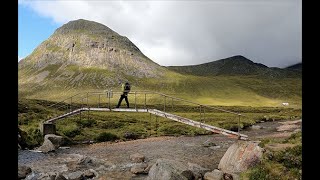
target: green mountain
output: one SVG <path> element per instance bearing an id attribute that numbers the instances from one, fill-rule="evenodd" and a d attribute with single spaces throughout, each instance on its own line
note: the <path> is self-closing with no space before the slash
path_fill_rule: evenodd
<path id="1" fill-rule="evenodd" d="M 287 67 L 285 68 L 288 69 L 302 71 L 302 63 L 298 63 Z"/>
<path id="2" fill-rule="evenodd" d="M 278 106 L 285 101 L 298 107 L 301 106 L 301 72 L 288 69 L 270 68 L 264 65 L 255 63 L 242 56 L 236 56 L 199 65 L 167 67 L 161 66 L 149 59 L 127 38 L 118 34 L 103 24 L 81 19 L 68 22 L 54 32 L 48 39 L 43 42 L 28 56 L 18 63 L 18 86 L 19 98 L 40 99 L 58 101 L 80 92 L 97 91 L 112 89 L 116 90 L 120 89 L 119 82 L 124 81 L 130 81 L 133 87 L 131 91 L 142 90 L 148 90 L 171 94 L 200 103 L 215 105 L 269 106 Z"/>
<path id="3" fill-rule="evenodd" d="M 255 63 L 252 61 L 240 55 L 235 56 L 223 59 L 197 65 L 181 66 L 168 66 L 169 69 L 179 73 L 186 74 L 191 74 L 199 76 L 226 76 L 233 75 L 231 76 L 240 75 L 257 75 L 261 77 L 297 77 L 301 76 L 301 74 L 284 69 L 276 68 L 270 68 L 264 65 L 259 63 Z"/>

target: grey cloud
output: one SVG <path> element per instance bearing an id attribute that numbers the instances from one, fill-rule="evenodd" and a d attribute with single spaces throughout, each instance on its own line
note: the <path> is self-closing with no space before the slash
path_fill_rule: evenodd
<path id="1" fill-rule="evenodd" d="M 49 6 L 42 2 L 37 1 L 29 4 L 36 11 L 52 18 L 59 23 L 64 23 L 76 18 L 80 18 L 97 21 L 104 24 L 122 35 L 126 36 L 130 39 L 149 57 L 156 62 L 162 65 L 180 65 L 197 64 L 241 54 L 255 62 L 262 63 L 273 68 L 274 66 L 283 67 L 301 61 L 302 57 L 301 52 L 302 33 L 301 12 L 301 0 L 280 1 L 252 1 L 230 0 L 228 1 L 140 1 L 135 2 L 127 1 L 92 1 L 54 2 Z M 86 3 L 77 8 L 76 3 Z"/>

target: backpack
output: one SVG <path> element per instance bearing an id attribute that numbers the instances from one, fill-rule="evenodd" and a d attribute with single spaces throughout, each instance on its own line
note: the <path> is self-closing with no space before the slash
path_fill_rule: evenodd
<path id="1" fill-rule="evenodd" d="M 129 83 L 125 83 L 124 90 L 127 92 L 129 92 L 131 88 L 131 87 Z"/>

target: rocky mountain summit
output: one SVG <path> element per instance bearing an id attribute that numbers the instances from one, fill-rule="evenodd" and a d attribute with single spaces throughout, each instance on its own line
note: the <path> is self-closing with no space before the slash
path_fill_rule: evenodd
<path id="1" fill-rule="evenodd" d="M 43 87 L 51 83 L 57 86 L 80 87 L 86 82 L 90 86 L 97 88 L 115 84 L 119 80 L 127 80 L 130 78 L 156 78 L 162 76 L 166 69 L 155 63 L 147 57 L 126 37 L 120 35 L 104 25 L 96 22 L 79 19 L 80 20 L 71 21 L 58 28 L 48 39 L 43 42 L 28 56 L 19 62 L 19 85 L 23 86 L 33 87 L 34 85 Z"/>

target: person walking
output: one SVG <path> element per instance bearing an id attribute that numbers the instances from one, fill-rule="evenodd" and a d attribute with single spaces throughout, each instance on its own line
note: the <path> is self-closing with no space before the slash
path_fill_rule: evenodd
<path id="1" fill-rule="evenodd" d="M 127 106 L 127 108 L 129 108 L 128 93 L 129 93 L 131 89 L 131 85 L 127 82 L 123 84 L 122 85 L 122 92 L 123 92 L 120 97 L 118 104 L 116 107 L 117 108 L 119 108 L 123 99 L 125 99 Z"/>

